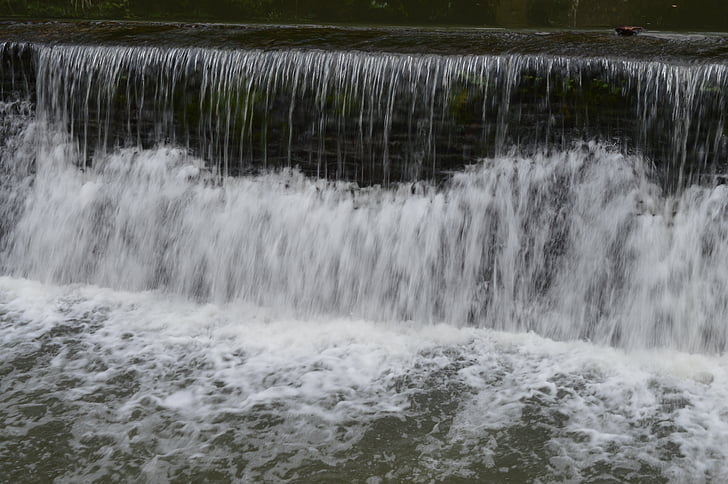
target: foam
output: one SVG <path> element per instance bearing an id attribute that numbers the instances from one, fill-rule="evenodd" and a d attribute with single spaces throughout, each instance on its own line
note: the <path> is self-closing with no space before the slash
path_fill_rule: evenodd
<path id="1" fill-rule="evenodd" d="M 438 188 L 424 183 L 383 188 L 313 180 L 294 170 L 240 178 L 219 178 L 206 170 L 203 162 L 179 148 L 119 149 L 96 160 L 92 169 L 78 170 L 73 147 L 51 132 L 46 147 L 39 150 L 39 172 L 22 189 L 23 208 L 15 213 L 0 259 L 9 274 L 54 283 L 88 283 L 130 291 L 157 289 L 198 301 L 241 302 L 284 308 L 297 317 L 352 317 L 370 320 L 471 325 L 517 332 L 532 330 L 543 336 L 564 340 L 580 339 L 627 348 L 671 348 L 694 352 L 721 353 L 728 341 L 726 324 L 728 273 L 726 246 L 728 193 L 724 187 L 691 187 L 678 197 L 665 196 L 650 179 L 649 161 L 639 156 L 625 156 L 600 143 L 577 144 L 572 150 L 525 157 L 515 153 L 481 162 Z"/>
<path id="2" fill-rule="evenodd" d="M 10 440 L 1 445 L 3 456 L 38 445 L 39 439 L 58 439 L 74 452 L 74 463 L 56 475 L 62 482 L 119 475 L 158 481 L 219 471 L 227 479 L 288 481 L 303 476 L 346 475 L 417 482 L 458 477 L 582 480 L 599 474 L 619 479 L 720 480 L 728 476 L 725 460 L 728 447 L 728 360 L 723 356 L 696 355 L 668 350 L 625 351 L 584 342 L 557 342 L 532 333 L 514 334 L 484 329 L 338 318 L 295 319 L 278 309 L 240 304 L 200 304 L 158 293 L 127 293 L 91 286 L 52 286 L 21 279 L 0 277 L 0 312 L 2 316 L 2 413 Z M 23 461 L 3 460 L 8 476 L 22 472 Z"/>

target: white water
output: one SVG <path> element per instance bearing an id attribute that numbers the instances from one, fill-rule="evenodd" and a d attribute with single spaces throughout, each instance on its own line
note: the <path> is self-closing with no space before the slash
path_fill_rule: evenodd
<path id="1" fill-rule="evenodd" d="M 409 323 L 378 323 L 352 318 L 289 319 L 276 310 L 238 304 L 201 304 L 153 293 L 126 293 L 90 286 L 51 286 L 20 279 L 0 278 L 0 344 L 3 350 L 0 414 L 5 424 L 0 454 L 13 450 L 28 457 L 3 464 L 10 476 L 23 475 L 23 466 L 40 444 L 35 435 L 50 435 L 45 459 L 36 472 L 53 469 L 60 482 L 113 478 L 114 474 L 154 482 L 176 479 L 200 480 L 203 476 L 250 481 L 317 480 L 317 475 L 359 482 L 391 479 L 418 482 L 458 478 L 556 481 L 669 479 L 674 482 L 715 482 L 728 478 L 725 462 L 728 445 L 728 360 L 724 357 L 702 356 L 663 350 L 625 352 L 581 342 L 559 343 L 530 334 L 501 333 L 483 329 Z"/>
<path id="2" fill-rule="evenodd" d="M 7 273 L 58 283 L 85 282 L 131 291 L 155 289 L 219 303 L 237 300 L 289 309 L 299 315 L 344 315 L 384 321 L 399 320 L 481 326 L 511 331 L 531 331 L 561 340 L 581 339 L 631 348 L 663 347 L 700 352 L 723 351 L 727 340 L 728 289 L 727 187 L 689 187 L 678 199 L 664 198 L 648 177 L 641 157 L 627 157 L 601 145 L 577 145 L 573 150 L 525 158 L 514 155 L 485 161 L 456 176 L 440 190 L 420 183 L 387 190 L 307 179 L 293 172 L 248 178 L 217 178 L 209 175 L 198 161 L 177 149 L 162 147 L 150 150 L 123 149 L 96 161 L 93 168 L 79 171 L 74 146 L 55 136 L 40 150 L 32 190 L 17 184 L 26 204 L 7 240 L 3 258 Z"/>
<path id="3" fill-rule="evenodd" d="M 718 482 L 728 479 L 728 362 L 724 354 L 728 336 L 728 190 L 725 185 L 688 186 L 675 197 L 663 196 L 647 159 L 600 143 L 575 143 L 572 148 L 527 156 L 514 153 L 483 160 L 437 187 L 421 182 L 382 189 L 308 178 L 291 170 L 252 177 L 220 177 L 185 150 L 170 144 L 101 150 L 91 164 L 67 129 L 48 127 L 45 111 L 37 122 L 29 102 L 0 104 L 0 229 L 0 421 L 0 474 L 12 481 L 280 481 L 413 482 L 450 481 L 582 482 L 625 481 Z"/>

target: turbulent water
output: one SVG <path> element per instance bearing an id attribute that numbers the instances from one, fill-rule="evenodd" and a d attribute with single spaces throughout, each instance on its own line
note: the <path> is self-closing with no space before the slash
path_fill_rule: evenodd
<path id="1" fill-rule="evenodd" d="M 354 318 L 295 319 L 242 305 L 204 305 L 151 293 L 127 293 L 90 286 L 50 286 L 19 279 L 0 279 L 0 302 L 2 309 L 2 462 L 3 474 L 10 482 L 56 479 L 60 482 L 105 481 L 334 481 L 375 482 L 487 481 L 698 482 L 726 480 L 728 369 L 725 358 L 685 354 L 666 350 L 627 352 L 582 342 L 560 343 L 529 334 L 495 332 L 482 329 L 413 323 L 376 323 Z"/>
<path id="2" fill-rule="evenodd" d="M 728 68 L 718 57 L 692 64 L 683 61 L 509 54 L 445 55 L 343 50 L 61 45 L 3 43 L 0 115 L 0 418 L 0 475 L 9 481 L 296 482 L 718 482 L 728 479 L 728 359 L 728 189 L 724 183 L 728 144 L 725 128 Z"/>

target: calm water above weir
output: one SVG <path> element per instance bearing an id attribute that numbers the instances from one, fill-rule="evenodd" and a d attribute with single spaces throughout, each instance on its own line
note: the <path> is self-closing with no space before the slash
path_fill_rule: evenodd
<path id="1" fill-rule="evenodd" d="M 0 413 L 0 474 L 13 482 L 143 481 L 150 482 L 717 482 L 728 479 L 728 188 L 728 36 L 652 33 L 624 40 L 606 32 L 550 32 L 104 23 L 7 23 L 0 35 Z"/>

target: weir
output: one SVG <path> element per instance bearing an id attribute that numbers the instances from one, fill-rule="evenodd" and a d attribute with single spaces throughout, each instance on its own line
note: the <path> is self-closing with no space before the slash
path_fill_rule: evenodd
<path id="1" fill-rule="evenodd" d="M 667 347 L 700 352 L 722 352 L 728 342 L 728 247 L 727 137 L 728 64 L 714 60 L 697 63 L 592 56 L 526 55 L 510 53 L 459 55 L 296 49 L 281 50 L 15 43 L 2 44 L 1 160 L 5 186 L 1 192 L 3 273 L 61 283 L 84 282 L 135 291 L 161 289 L 204 301 L 247 301 L 310 315 L 350 315 L 377 320 L 483 326 L 509 331 L 531 331 L 558 339 L 581 339 L 624 347 Z"/>
<path id="2" fill-rule="evenodd" d="M 599 482 L 728 482 L 728 131 L 728 35 L 646 32 L 626 39 L 605 31 L 490 31 L 483 29 L 222 25 L 114 22 L 0 22 L 0 423 L 0 479 L 9 482 Z M 698 4 L 676 2 L 673 15 L 699 10 Z"/>
<path id="3" fill-rule="evenodd" d="M 62 123 L 79 145 L 85 164 L 91 163 L 94 152 L 128 146 L 150 147 L 168 143 L 187 148 L 221 175 L 253 173 L 273 168 L 298 167 L 308 175 L 354 181 L 366 185 L 418 180 L 436 180 L 485 156 L 502 155 L 515 148 L 522 153 L 569 146 L 573 141 L 597 139 L 617 146 L 622 152 L 642 152 L 658 166 L 665 186 L 673 190 L 695 181 L 707 181 L 725 171 L 728 68 L 723 63 L 679 64 L 614 58 L 517 55 L 426 55 L 298 50 L 281 51 L 91 46 L 22 46 L 6 44 L 1 48 L 5 59 L 4 90 L 9 83 L 35 93 L 39 110 L 47 122 Z"/>

